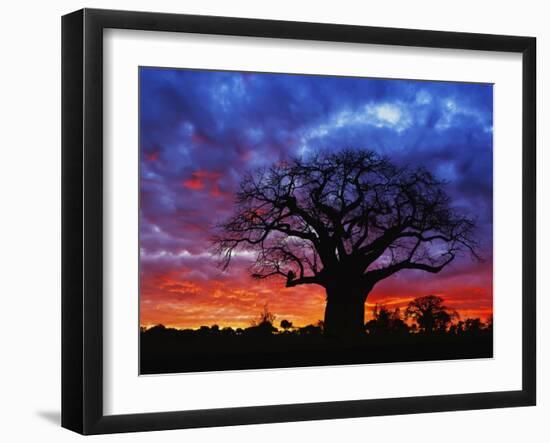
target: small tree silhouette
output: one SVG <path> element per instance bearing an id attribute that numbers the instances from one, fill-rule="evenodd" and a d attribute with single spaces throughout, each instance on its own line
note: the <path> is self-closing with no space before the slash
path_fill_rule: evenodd
<path id="1" fill-rule="evenodd" d="M 321 327 L 318 322 L 317 325 L 312 325 L 312 324 L 301 327 L 297 332 L 301 335 L 321 335 L 322 331 L 322 327 Z"/>
<path id="2" fill-rule="evenodd" d="M 273 333 L 278 331 L 273 325 L 276 317 L 269 309 L 267 302 L 263 307 L 263 309 L 258 316 L 257 320 L 253 320 L 250 327 L 245 330 L 248 335 L 261 336 L 271 335 Z"/>
<path id="3" fill-rule="evenodd" d="M 471 334 L 478 334 L 487 326 L 479 319 L 481 318 L 469 318 L 465 320 L 464 325 L 464 331 Z"/>
<path id="4" fill-rule="evenodd" d="M 268 304 L 264 304 L 263 309 L 258 316 L 257 320 L 253 321 L 252 320 L 252 325 L 255 326 L 265 325 L 269 325 L 273 326 L 276 316 L 271 312 L 270 312 Z"/>
<path id="5" fill-rule="evenodd" d="M 293 323 L 285 319 L 283 319 L 280 323 L 281 328 L 286 332 L 287 331 L 293 327 Z"/>
<path id="6" fill-rule="evenodd" d="M 315 283 L 325 288 L 327 294 L 324 322 L 325 334 L 342 337 L 356 336 L 364 333 L 364 303 L 376 284 L 398 272 L 409 269 L 438 273 L 463 252 L 470 252 L 475 258 L 477 245 L 473 236 L 474 224 L 471 219 L 453 210 L 443 184 L 425 169 L 398 168 L 387 159 L 371 151 L 346 150 L 337 153 L 316 155 L 304 160 L 297 159 L 253 172 L 244 177 L 237 194 L 234 215 L 220 226 L 214 242 L 225 270 L 236 250 L 255 251 L 256 259 L 251 271 L 254 278 L 282 277 L 288 287 Z"/>
<path id="7" fill-rule="evenodd" d="M 376 304 L 373 310 L 373 319 L 366 323 L 365 326 L 366 331 L 370 334 L 394 334 L 398 333 L 403 334 L 408 333 L 408 327 L 402 318 L 400 309 L 398 308 L 392 311 L 386 307 Z"/>
<path id="8" fill-rule="evenodd" d="M 453 335 L 460 335 L 464 333 L 464 322 L 462 321 L 458 321 L 457 323 L 453 323 L 449 328 L 449 330 L 448 332 Z"/>
<path id="9" fill-rule="evenodd" d="M 459 318 L 458 313 L 453 309 L 443 305 L 444 300 L 440 297 L 433 295 L 428 295 L 423 297 L 417 298 L 410 302 L 405 313 L 406 317 L 414 319 L 418 325 L 420 331 L 430 334 L 436 331 L 445 331 L 453 318 Z"/>

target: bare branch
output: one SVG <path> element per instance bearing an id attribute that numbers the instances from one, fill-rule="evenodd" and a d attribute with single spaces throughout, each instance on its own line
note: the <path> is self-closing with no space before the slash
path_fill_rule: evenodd
<path id="1" fill-rule="evenodd" d="M 306 161 L 298 159 L 245 175 L 237 196 L 234 216 L 218 227 L 218 235 L 213 242 L 221 260 L 222 268 L 226 269 L 235 253 L 245 250 L 254 253 L 255 261 L 250 265 L 254 278 L 282 277 L 288 287 L 312 283 L 324 285 L 336 276 L 346 276 L 367 282 L 374 283 L 404 269 L 414 269 L 432 273 L 439 272 L 459 255 L 466 253 L 479 260 L 478 245 L 474 237 L 475 225 L 473 220 L 454 211 L 444 190 L 445 184 L 424 169 L 396 168 L 389 160 L 370 151 L 345 150 L 337 153 L 316 155 Z"/>

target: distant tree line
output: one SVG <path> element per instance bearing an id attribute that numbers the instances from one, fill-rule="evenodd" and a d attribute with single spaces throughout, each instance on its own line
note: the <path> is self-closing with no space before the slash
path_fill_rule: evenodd
<path id="1" fill-rule="evenodd" d="M 445 305 L 443 298 L 433 295 L 429 295 L 412 300 L 403 312 L 400 308 L 391 309 L 386 306 L 377 304 L 373 309 L 371 319 L 364 324 L 364 336 L 395 336 L 412 334 L 431 335 L 467 335 L 491 333 L 493 328 L 492 315 L 485 323 L 479 318 L 468 318 L 462 321 L 457 311 Z M 141 332 L 149 336 L 175 334 L 179 336 L 200 337 L 234 337 L 239 336 L 257 338 L 275 335 L 296 336 L 321 336 L 324 332 L 324 325 L 323 321 L 300 327 L 294 326 L 292 322 L 283 318 L 279 323 L 280 329 L 276 327 L 276 317 L 265 304 L 261 313 L 251 323 L 249 327 L 241 328 L 225 327 L 221 328 L 216 324 L 209 326 L 202 326 L 197 329 L 171 329 L 159 324 L 150 328 L 141 328 Z"/>

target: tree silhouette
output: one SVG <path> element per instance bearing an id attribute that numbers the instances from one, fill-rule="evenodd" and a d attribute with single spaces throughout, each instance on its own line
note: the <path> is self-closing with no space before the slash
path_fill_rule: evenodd
<path id="1" fill-rule="evenodd" d="M 452 335 L 460 335 L 464 333 L 464 322 L 462 321 L 458 321 L 458 322 L 451 325 L 448 332 Z"/>
<path id="2" fill-rule="evenodd" d="M 276 317 L 269 309 L 268 304 L 264 304 L 262 312 L 259 313 L 257 320 L 251 322 L 251 326 L 244 331 L 249 335 L 260 336 L 265 336 L 270 335 L 278 331 L 273 325 L 274 321 Z"/>
<path id="3" fill-rule="evenodd" d="M 464 325 L 464 331 L 468 333 L 472 333 L 476 334 L 486 328 L 486 325 L 479 319 L 481 318 L 469 318 L 465 320 Z"/>
<path id="4" fill-rule="evenodd" d="M 373 318 L 365 324 L 366 331 L 370 334 L 407 334 L 409 331 L 407 324 L 403 321 L 400 309 L 396 308 L 392 311 L 386 307 L 376 304 L 373 310 Z"/>
<path id="5" fill-rule="evenodd" d="M 285 332 L 293 327 L 293 323 L 285 319 L 283 319 L 280 323 L 281 328 L 282 328 Z"/>
<path id="6" fill-rule="evenodd" d="M 258 315 L 258 316 L 257 320 L 253 321 L 252 322 L 252 326 L 256 326 L 267 325 L 273 326 L 274 321 L 276 317 L 269 309 L 269 307 L 267 303 L 263 305 L 263 309 Z"/>
<path id="7" fill-rule="evenodd" d="M 234 215 L 219 227 L 219 233 L 214 240 L 225 270 L 237 250 L 255 252 L 256 260 L 251 269 L 252 277 L 260 279 L 275 276 L 285 278 L 287 288 L 311 283 L 325 287 L 327 298 L 324 321 L 324 332 L 329 335 L 344 337 L 360 335 L 364 330 L 364 305 L 368 295 L 377 283 L 402 270 L 412 269 L 435 273 L 439 272 L 461 253 L 468 252 L 476 256 L 476 243 L 473 237 L 474 224 L 471 219 L 454 211 L 450 206 L 450 200 L 443 188 L 444 184 L 424 169 L 398 168 L 387 159 L 371 151 L 346 150 L 338 153 L 316 155 L 304 160 L 296 159 L 247 174 L 242 181 L 237 195 Z"/>
<path id="8" fill-rule="evenodd" d="M 423 297 L 417 298 L 410 302 L 405 313 L 406 317 L 414 319 L 422 332 L 430 334 L 436 331 L 446 331 L 447 326 L 450 324 L 453 318 L 458 318 L 458 314 L 455 310 L 443 305 L 444 300 L 440 297 L 432 295 L 428 295 Z"/>

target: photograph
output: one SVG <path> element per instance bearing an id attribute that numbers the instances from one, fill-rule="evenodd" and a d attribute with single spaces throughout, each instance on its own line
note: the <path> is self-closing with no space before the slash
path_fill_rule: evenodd
<path id="1" fill-rule="evenodd" d="M 451 82 L 434 79 L 394 79 L 284 73 L 250 72 L 139 66 L 139 284 L 140 374 L 149 374 L 488 358 L 493 358 L 493 84 L 486 83 Z"/>
<path id="2" fill-rule="evenodd" d="M 378 443 L 540 442 L 549 434 L 550 384 L 543 378 L 550 368 L 550 322 L 545 320 L 550 290 L 550 237 L 544 227 L 550 224 L 550 154 L 544 155 L 542 140 L 550 141 L 550 87 L 540 88 L 550 76 L 550 27 L 543 2 L 463 2 L 452 6 L 433 0 L 382 2 L 252 2 L 248 0 L 184 2 L 125 0 L 54 1 L 3 3 L 1 97 L 4 111 L 2 173 L 2 291 L 1 442 L 107 443 L 280 443 L 284 438 L 299 442 L 334 443 L 348 436 Z"/>

